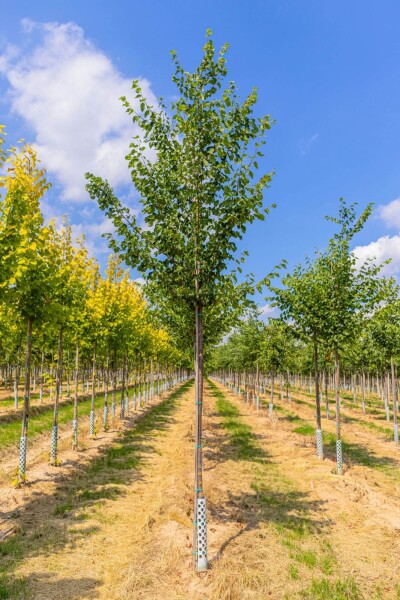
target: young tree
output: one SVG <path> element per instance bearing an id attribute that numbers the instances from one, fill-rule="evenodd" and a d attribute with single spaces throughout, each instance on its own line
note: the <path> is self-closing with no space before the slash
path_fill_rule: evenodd
<path id="1" fill-rule="evenodd" d="M 276 375 L 280 373 L 282 377 L 285 376 L 288 392 L 289 380 L 288 373 L 295 364 L 297 353 L 293 328 L 280 319 L 270 319 L 264 329 L 263 336 L 260 346 L 260 355 L 259 360 L 262 368 L 269 371 L 271 375 L 271 388 L 269 408 L 270 416 L 273 412 L 274 396 L 274 384 Z"/>
<path id="2" fill-rule="evenodd" d="M 317 455 L 321 460 L 323 456 L 323 444 L 320 399 L 320 381 L 318 348 L 324 338 L 325 317 L 321 312 L 324 296 L 329 292 L 321 283 L 314 263 L 307 257 L 305 268 L 301 265 L 296 266 L 292 274 L 287 274 L 282 280 L 283 287 L 269 285 L 273 295 L 273 304 L 279 307 L 282 319 L 291 324 L 293 333 L 304 342 L 312 344 L 314 369 L 315 386 Z"/>
<path id="3" fill-rule="evenodd" d="M 5 302 L 12 306 L 23 320 L 26 328 L 24 400 L 20 449 L 19 481 L 24 483 L 26 475 L 26 455 L 29 413 L 32 346 L 32 333 L 34 322 L 44 318 L 52 297 L 52 287 L 57 268 L 54 262 L 49 241 L 54 226 L 45 226 L 40 208 L 40 199 L 49 187 L 44 170 L 39 167 L 36 153 L 28 144 L 20 150 L 12 147 L 7 156 L 9 167 L 5 176 L 0 177 L 0 185 L 6 189 L 5 197 L 0 198 L 0 260 L 1 268 L 0 293 Z M 4 157 L 4 152 L 0 164 Z"/>
<path id="4" fill-rule="evenodd" d="M 318 380 L 317 364 L 318 339 L 322 341 L 333 350 L 335 365 L 335 397 L 336 401 L 337 465 L 338 474 L 342 474 L 342 455 L 340 405 L 340 354 L 345 345 L 355 339 L 369 316 L 378 306 L 380 302 L 387 301 L 393 296 L 393 281 L 378 277 L 383 265 L 376 265 L 371 259 L 359 264 L 355 255 L 351 250 L 350 245 L 354 237 L 363 227 L 370 215 L 373 207 L 370 203 L 358 217 L 353 203 L 349 205 L 341 198 L 338 217 L 326 218 L 340 226 L 340 230 L 330 240 L 325 252 L 317 254 L 314 261 L 308 261 L 307 268 L 297 267 L 292 275 L 283 280 L 284 288 L 273 288 L 275 304 L 281 308 L 283 316 L 287 319 L 293 319 L 295 326 L 314 341 L 314 349 L 316 376 L 316 385 Z M 316 391 L 317 411 L 320 391 Z"/>
<path id="5" fill-rule="evenodd" d="M 373 260 L 368 260 L 363 263 L 359 264 L 355 255 L 351 250 L 350 245 L 354 237 L 363 227 L 372 212 L 372 203 L 367 206 L 358 217 L 354 204 L 349 205 L 341 198 L 338 217 L 326 217 L 331 221 L 340 226 L 340 230 L 330 239 L 326 252 L 318 256 L 316 263 L 318 278 L 322 286 L 327 290 L 322 307 L 325 322 L 324 333 L 324 338 L 333 349 L 335 365 L 335 386 L 337 449 L 337 473 L 342 474 L 342 454 L 340 408 L 340 353 L 345 345 L 355 339 L 368 318 L 377 308 L 381 302 L 390 302 L 393 298 L 394 289 L 392 280 L 388 280 L 379 276 L 383 265 L 376 265 Z"/>
<path id="6" fill-rule="evenodd" d="M 80 358 L 80 353 L 83 342 L 90 343 L 91 331 L 98 325 L 91 320 L 93 315 L 89 307 L 89 299 L 91 295 L 96 288 L 99 278 L 99 268 L 97 263 L 93 258 L 89 258 L 87 249 L 84 244 L 84 238 L 79 238 L 73 251 L 72 261 L 74 266 L 73 278 L 71 282 L 74 293 L 71 300 L 67 330 L 74 354 L 74 390 L 73 409 L 72 432 L 72 446 L 73 450 L 78 450 L 78 385 Z"/>
<path id="7" fill-rule="evenodd" d="M 194 528 L 194 552 L 199 570 L 207 569 L 205 502 L 202 479 L 203 461 L 202 450 L 203 356 L 203 321 L 216 305 L 224 301 L 223 291 L 235 282 L 243 257 L 235 258 L 237 242 L 245 233 L 247 225 L 257 219 L 263 219 L 268 209 L 263 208 L 263 191 L 271 179 L 270 173 L 254 180 L 266 131 L 270 128 L 269 116 L 258 118 L 253 115 L 257 94 L 254 89 L 244 102 L 240 104 L 233 81 L 224 90 L 223 83 L 227 73 L 225 56 L 227 44 L 221 49 L 218 58 L 208 30 L 203 59 L 193 74 L 184 70 L 177 58 L 176 53 L 172 53 L 175 69 L 173 80 L 178 89 L 179 99 L 172 104 L 173 117 L 169 117 L 162 100 L 157 108 L 149 105 L 137 81 L 132 82 L 136 100 L 133 106 L 123 97 L 124 106 L 143 134 L 134 138 L 127 158 L 133 182 L 140 195 L 145 228 L 139 228 L 135 214 L 116 197 L 107 182 L 88 173 L 90 197 L 97 199 L 100 207 L 114 223 L 117 236 L 109 238 L 112 248 L 121 255 L 128 264 L 137 268 L 149 281 L 147 292 L 155 298 L 161 297 L 174 309 L 186 331 L 191 333 L 195 349 L 196 426 Z M 147 148 L 157 155 L 153 161 L 147 157 Z"/>
<path id="8" fill-rule="evenodd" d="M 54 230 L 48 246 L 53 250 L 54 258 L 57 262 L 57 273 L 53 286 L 51 317 L 57 332 L 57 357 L 54 414 L 53 423 L 50 460 L 53 465 L 58 465 L 57 453 L 58 441 L 58 415 L 61 392 L 63 369 L 63 340 L 65 335 L 76 330 L 76 315 L 78 311 L 82 310 L 89 287 L 92 272 L 97 273 L 96 265 L 88 259 L 87 252 L 81 241 L 73 242 L 72 227 L 65 218 L 60 230 Z"/>
<path id="9" fill-rule="evenodd" d="M 397 446 L 399 441 L 398 428 L 398 390 L 396 370 L 396 365 L 400 358 L 400 300 L 397 300 L 381 308 L 372 318 L 370 324 L 371 334 L 373 339 L 382 352 L 386 365 L 390 370 L 392 382 L 393 415 L 394 441 Z"/>

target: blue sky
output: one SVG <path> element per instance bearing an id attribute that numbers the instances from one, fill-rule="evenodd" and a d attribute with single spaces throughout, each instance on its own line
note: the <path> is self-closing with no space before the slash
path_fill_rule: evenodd
<path id="1" fill-rule="evenodd" d="M 335 213 L 340 195 L 363 206 L 374 201 L 377 211 L 357 240 L 359 256 L 394 257 L 388 272 L 398 274 L 400 270 L 400 105 L 400 3 L 396 0 L 345 0 L 281 0 L 170 2 L 154 0 L 150 3 L 119 0 L 110 3 L 102 0 L 44 0 L 34 3 L 23 0 L 11 3 L 0 0 L 0 122 L 6 124 L 10 143 L 21 137 L 34 142 L 55 186 L 43 207 L 47 216 L 68 213 L 78 232 L 85 232 L 93 252 L 104 262 L 106 247 L 98 236 L 109 227 L 82 189 L 82 173 L 89 168 L 107 177 L 124 192 L 128 203 L 135 204 L 135 194 L 126 188 L 128 173 L 121 161 L 133 130 L 117 98 L 128 91 L 131 79 L 141 77 L 149 96 L 163 96 L 167 101 L 175 94 L 169 50 L 176 49 L 186 69 L 197 67 L 207 27 L 212 28 L 216 45 L 229 41 L 228 68 L 243 97 L 255 86 L 259 89 L 258 113 L 268 113 L 277 121 L 269 136 L 262 169 L 277 171 L 265 201 L 279 205 L 266 221 L 252 226 L 242 246 L 251 250 L 247 268 L 260 278 L 284 257 L 293 265 L 316 248 L 324 246 L 333 228 L 323 217 Z"/>

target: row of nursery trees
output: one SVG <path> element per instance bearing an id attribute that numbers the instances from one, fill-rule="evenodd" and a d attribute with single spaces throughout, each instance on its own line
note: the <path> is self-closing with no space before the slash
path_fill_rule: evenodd
<path id="1" fill-rule="evenodd" d="M 103 277 L 96 260 L 90 257 L 83 238 L 74 241 L 71 227 L 65 219 L 59 228 L 55 222 L 45 223 L 40 206 L 40 200 L 49 187 L 44 171 L 40 166 L 35 151 L 29 146 L 4 150 L 4 131 L 0 137 L 0 166 L 5 172 L 0 181 L 4 191 L 0 203 L 0 360 L 4 398 L 13 388 L 15 408 L 19 405 L 19 382 L 23 383 L 22 428 L 20 446 L 19 481 L 25 481 L 28 431 L 31 392 L 38 386 L 40 402 L 48 391 L 54 403 L 54 414 L 51 441 L 51 464 L 57 465 L 58 416 L 63 384 L 68 397 L 73 392 L 74 410 L 72 426 L 73 448 L 78 447 L 78 396 L 85 393 L 91 395 L 90 436 L 95 434 L 95 404 L 96 388 L 104 390 L 103 429 L 108 430 L 108 391 L 111 392 L 111 414 L 115 416 L 117 387 L 122 388 L 121 417 L 125 413 L 129 384 L 135 383 L 139 390 L 145 389 L 149 396 L 160 389 L 160 381 L 170 377 L 172 367 L 183 367 L 187 362 L 146 302 L 140 287 L 122 267 L 121 258 L 111 254 Z"/>
<path id="2" fill-rule="evenodd" d="M 131 179 L 140 202 L 140 222 L 137 212 L 125 205 L 101 174 L 86 174 L 88 193 L 114 225 L 115 233 L 108 236 L 109 246 L 128 266 L 136 268 L 146 281 L 144 290 L 155 319 L 159 318 L 181 352 L 194 355 L 195 375 L 194 504 L 193 517 L 193 563 L 200 572 L 207 569 L 206 499 L 203 483 L 202 419 L 204 358 L 232 329 L 251 304 L 256 285 L 253 277 L 241 274 L 247 253 L 238 254 L 238 246 L 250 223 L 264 219 L 270 208 L 264 205 L 264 192 L 271 182 L 272 173 L 257 175 L 271 121 L 270 117 L 256 115 L 257 92 L 254 88 L 244 100 L 240 100 L 233 80 L 226 83 L 226 43 L 217 54 L 208 29 L 201 62 L 193 72 L 185 70 L 173 51 L 174 73 L 172 79 L 177 89 L 175 99 L 168 108 L 160 98 L 155 107 L 150 104 L 138 81 L 133 81 L 131 97 L 120 99 L 132 121 L 134 134 L 126 157 Z M 357 268 L 350 247 L 352 238 L 362 227 L 370 212 L 371 206 L 357 219 L 353 207 L 342 203 L 338 220 L 340 231 L 331 241 L 327 250 L 283 278 L 282 285 L 273 287 L 269 276 L 256 287 L 269 286 L 287 329 L 274 338 L 277 349 L 264 351 L 294 360 L 299 342 L 312 346 L 314 360 L 319 432 L 320 428 L 319 392 L 320 366 L 324 356 L 333 356 L 337 404 L 339 409 L 340 366 L 345 346 L 358 339 L 367 319 L 379 309 L 392 311 L 388 296 L 397 294 L 393 283 L 378 277 L 380 269 L 369 263 Z M 27 147 L 21 156 L 13 154 L 14 170 L 7 181 L 8 191 L 3 205 L 0 235 L 2 301 L 16 312 L 26 327 L 25 406 L 29 407 L 30 371 L 33 327 L 40 331 L 45 311 L 58 326 L 58 341 L 71 336 L 71 349 L 77 338 L 73 332 L 86 328 L 92 317 L 81 316 L 81 285 L 76 293 L 64 282 L 77 277 L 77 272 L 62 261 L 63 251 L 52 251 L 56 244 L 62 247 L 69 235 L 67 225 L 60 234 L 52 225 L 44 226 L 37 203 L 48 187 L 43 172 L 37 168 L 35 154 Z M 112 358 L 112 342 L 128 340 L 130 349 L 119 347 L 118 357 L 146 356 L 144 336 L 119 330 L 109 341 L 95 337 L 100 328 L 94 327 L 90 352 Z M 260 370 L 263 350 L 258 350 L 251 335 L 247 341 L 250 357 L 246 368 Z M 76 255 L 89 264 L 84 279 L 97 270 L 80 247 Z M 168 363 L 178 363 L 173 346 L 167 344 Z M 296 341 L 287 351 L 281 343 L 293 338 L 285 334 L 290 328 Z M 218 360 L 224 360 L 225 349 L 217 348 Z M 338 409 L 338 452 L 340 448 L 340 414 Z M 112 262 L 109 268 L 118 270 L 120 264 Z M 263 365 L 274 373 L 279 368 Z M 83 347 L 83 336 L 79 335 L 79 345 Z M 72 305 L 79 307 L 70 313 Z"/>
<path id="3" fill-rule="evenodd" d="M 271 392 L 270 413 L 273 408 L 274 387 L 306 384 L 306 379 L 297 376 L 312 373 L 316 407 L 316 436 L 318 457 L 323 458 L 321 402 L 324 392 L 326 415 L 329 419 L 328 388 L 333 388 L 335 397 L 337 470 L 342 473 L 342 446 L 341 441 L 340 388 L 351 388 L 355 394 L 358 386 L 361 396 L 361 406 L 364 413 L 366 388 L 382 396 L 389 420 L 389 403 L 391 398 L 395 444 L 398 445 L 398 400 L 397 367 L 400 357 L 400 313 L 399 288 L 393 279 L 382 276 L 383 265 L 376 265 L 372 259 L 360 264 L 351 248 L 353 237 L 361 230 L 372 210 L 371 204 L 358 216 L 355 207 L 341 200 L 337 218 L 330 218 L 339 228 L 330 240 L 325 251 L 320 251 L 280 279 L 279 284 L 274 284 L 274 278 L 280 274 L 275 271 L 264 280 L 270 291 L 268 299 L 280 312 L 279 318 L 270 319 L 266 325 L 257 315 L 250 316 L 226 342 L 215 349 L 209 364 L 224 381 L 229 382 L 238 391 L 251 387 L 258 405 L 260 391 L 265 391 L 266 381 Z M 306 385 L 310 386 L 311 374 Z"/>

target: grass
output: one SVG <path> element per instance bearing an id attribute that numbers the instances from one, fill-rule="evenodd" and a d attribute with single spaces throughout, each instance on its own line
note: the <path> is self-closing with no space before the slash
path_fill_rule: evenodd
<path id="1" fill-rule="evenodd" d="M 314 435 L 316 430 L 315 427 L 308 423 L 305 423 L 295 428 L 294 429 L 293 431 L 301 435 Z"/>
<path id="2" fill-rule="evenodd" d="M 254 455 L 258 464 L 253 466 L 253 480 L 250 487 L 255 493 L 255 498 L 244 497 L 241 504 L 249 510 L 248 518 L 253 519 L 255 514 L 259 515 L 258 526 L 265 525 L 272 527 L 271 533 L 279 544 L 284 547 L 291 562 L 288 567 L 288 579 L 292 581 L 304 579 L 305 573 L 317 571 L 324 575 L 331 575 L 338 567 L 335 554 L 329 541 L 321 532 L 322 525 L 312 517 L 319 509 L 318 503 L 308 499 L 308 494 L 296 489 L 294 483 L 280 473 L 278 468 L 259 444 L 256 436 L 248 425 L 242 421 L 238 407 L 227 399 L 224 394 L 213 382 L 209 382 L 218 412 L 222 418 L 222 425 L 229 435 L 229 443 L 236 459 L 254 462 Z M 314 433 L 315 429 L 295 415 L 288 413 L 297 427 L 305 434 Z M 241 517 L 242 522 L 246 522 L 245 518 Z M 290 412 L 282 409 L 285 414 Z"/>
<path id="3" fill-rule="evenodd" d="M 64 517 L 72 510 L 73 506 L 72 502 L 68 502 L 57 505 L 54 510 L 54 515 L 57 516 Z"/>
<path id="4" fill-rule="evenodd" d="M 309 587 L 300 593 L 300 597 L 304 600 L 362 600 L 363 596 L 353 578 L 347 578 L 346 579 L 333 581 L 326 579 L 318 580 L 314 579 Z"/>
<path id="5" fill-rule="evenodd" d="M 45 432 L 50 432 L 53 422 L 53 406 L 49 405 L 39 414 L 32 414 L 29 419 L 29 437 L 30 439 Z M 2 423 L 0 429 L 0 448 L 5 448 L 18 445 L 21 433 L 21 426 L 20 419 L 18 416 L 18 420 Z M 72 422 L 73 414 L 73 404 L 71 399 L 60 404 L 59 411 L 59 425 L 63 425 Z M 91 398 L 78 401 L 78 414 L 79 418 L 90 415 L 91 406 Z M 95 410 L 101 409 L 104 404 L 104 393 L 99 393 L 95 398 Z M 117 394 L 117 403 L 121 398 L 120 390 Z M 133 387 L 128 389 L 132 391 Z M 109 407 L 110 405 L 110 397 L 109 399 Z"/>
<path id="6" fill-rule="evenodd" d="M 299 568 L 298 566 L 294 564 L 290 564 L 289 569 L 289 575 L 290 579 L 294 580 L 298 580 L 300 576 L 299 573 Z"/>
<path id="7" fill-rule="evenodd" d="M 92 532 L 98 531 L 96 525 L 89 525 L 82 529 L 73 529 L 72 524 L 81 521 L 102 522 L 106 517 L 101 510 L 103 502 L 115 500 L 125 493 L 123 489 L 140 476 L 140 472 L 146 464 L 146 457 L 153 452 L 152 439 L 162 435 L 167 426 L 180 398 L 188 391 L 193 382 L 189 381 L 158 404 L 149 407 L 148 411 L 142 414 L 132 428 L 123 432 L 115 443 L 103 450 L 101 455 L 76 472 L 74 478 L 66 480 L 62 477 L 53 496 L 45 500 L 49 507 L 48 518 L 43 521 L 41 509 L 35 515 L 35 504 L 44 500 L 42 496 L 34 497 L 21 517 L 19 533 L 0 544 L 0 599 L 15 600 L 29 598 L 29 583 L 13 576 L 14 567 L 24 559 L 47 553 L 52 554 L 78 536 L 88 536 Z M 26 524 L 24 519 L 26 513 Z"/>
<path id="8" fill-rule="evenodd" d="M 4 398 L 0 400 L 0 407 L 9 406 L 15 407 L 14 406 L 15 400 L 14 395 Z M 18 404 L 20 408 L 21 407 L 23 400 L 23 390 L 19 390 Z M 31 392 L 30 397 L 31 400 L 37 400 L 40 398 L 40 394 L 36 392 Z"/>
<path id="9" fill-rule="evenodd" d="M 400 477 L 398 470 L 393 468 L 397 465 L 396 461 L 389 458 L 377 456 L 362 445 L 350 442 L 342 436 L 342 448 L 345 460 L 351 463 L 358 464 L 381 472 L 392 479 L 398 481 Z M 287 421 L 296 424 L 292 432 L 305 436 L 314 435 L 316 430 L 313 425 L 285 408 L 281 407 L 281 411 Z M 359 424 L 389 436 L 391 441 L 392 432 L 390 429 L 383 427 L 371 422 L 346 416 L 342 416 L 342 422 L 360 423 Z M 323 431 L 324 450 L 334 458 L 336 454 L 336 436 L 334 433 Z M 293 399 L 293 402 L 297 404 L 307 404 L 311 409 L 315 407 L 310 403 Z M 262 399 L 262 402 L 265 406 L 268 402 Z"/>
<path id="10" fill-rule="evenodd" d="M 22 578 L 11 578 L 0 574 L 0 600 L 28 600 L 29 597 L 28 592 L 27 582 Z"/>
<path id="11" fill-rule="evenodd" d="M 249 427 L 240 420 L 240 413 L 237 407 L 228 401 L 223 394 L 210 380 L 209 384 L 216 399 L 217 409 L 223 420 L 223 426 L 229 435 L 231 447 L 235 454 L 236 460 L 244 460 L 257 462 L 262 461 L 265 457 L 261 449 L 255 440 L 251 428 Z"/>
<path id="12" fill-rule="evenodd" d="M 368 414 L 378 416 L 380 420 L 386 420 L 386 414 L 385 410 L 382 406 L 382 402 L 379 398 L 375 400 L 371 399 L 366 399 L 365 402 Z M 353 395 L 341 390 L 340 395 L 342 402 L 342 406 L 360 412 L 362 408 L 361 399 L 360 397 L 359 402 L 353 402 Z M 315 399 L 315 394 L 298 388 L 294 388 L 295 392 L 307 397 Z M 330 394 L 328 395 L 330 402 L 330 407 L 331 416 L 334 417 L 335 413 L 335 408 L 334 404 L 335 400 L 334 395 Z M 292 401 L 298 404 L 308 404 L 311 408 L 315 405 L 296 398 L 292 398 Z M 325 411 L 325 394 L 320 408 Z M 363 424 L 368 423 L 361 420 L 359 421 Z"/>
<path id="13" fill-rule="evenodd" d="M 258 466 L 260 476 L 250 485 L 256 493 L 257 504 L 250 505 L 253 511 L 262 513 L 261 523 L 273 525 L 282 545 L 286 549 L 290 562 L 287 567 L 288 588 L 298 581 L 305 587 L 298 592 L 292 592 L 286 596 L 287 600 L 300 598 L 307 600 L 382 600 L 385 596 L 380 587 L 374 587 L 369 596 L 365 596 L 356 580 L 351 577 L 341 577 L 341 570 L 334 550 L 328 537 L 321 534 L 318 523 L 310 517 L 307 499 L 288 481 L 280 481 L 278 471 L 270 460 Z M 385 473 L 393 477 L 397 477 L 391 458 L 377 456 L 366 447 L 343 439 L 343 450 L 347 461 L 353 462 Z M 315 434 L 315 426 L 281 405 L 280 417 L 291 423 L 294 432 L 299 435 L 310 436 Z M 336 451 L 336 435 L 332 432 L 324 432 L 325 449 L 334 458 Z M 242 420 L 236 402 L 232 405 L 235 410 L 229 409 L 223 403 L 221 416 L 227 415 L 230 420 Z M 382 433 L 387 433 L 386 429 L 377 424 L 361 420 L 361 425 Z M 294 404 L 308 405 L 315 410 L 314 406 L 306 401 L 293 399 Z M 354 417 L 345 417 L 349 423 L 358 422 Z M 266 407 L 269 403 L 269 398 L 261 401 Z M 222 405 L 217 399 L 217 408 Z M 307 584 L 311 574 L 312 580 Z M 217 396 L 221 399 L 221 391 Z M 258 442 L 255 436 L 253 442 Z M 400 600 L 400 586 L 398 594 Z"/>
<path id="14" fill-rule="evenodd" d="M 317 556 L 314 551 L 306 550 L 301 550 L 299 551 L 291 554 L 291 558 L 302 564 L 306 565 L 307 567 L 312 568 L 316 566 L 318 561 L 317 560 Z"/>

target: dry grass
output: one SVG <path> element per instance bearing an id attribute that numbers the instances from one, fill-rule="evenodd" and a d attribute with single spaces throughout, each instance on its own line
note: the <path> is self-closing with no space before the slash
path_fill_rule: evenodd
<path id="1" fill-rule="evenodd" d="M 400 548 L 396 525 L 397 500 L 388 487 L 373 486 L 355 466 L 342 480 L 331 474 L 330 461 L 317 462 L 313 444 L 301 444 L 305 437 L 292 430 L 299 423 L 287 421 L 279 411 L 271 421 L 262 409 L 259 414 L 219 386 L 205 389 L 205 487 L 208 505 L 209 572 L 199 575 L 192 571 L 191 561 L 194 393 L 186 387 L 183 394 L 148 410 L 132 429 L 127 429 L 82 466 L 74 480 L 66 470 L 53 489 L 42 488 L 38 497 L 31 499 L 22 520 L 22 532 L 10 541 L 5 562 L 11 578 L 7 584 L 11 594 L 2 598 L 45 600 L 255 600 L 394 600 L 398 597 L 396 567 Z M 291 409 L 303 419 L 307 417 L 307 406 L 293 404 Z"/>
<path id="2" fill-rule="evenodd" d="M 355 466 L 342 478 L 332 475 L 331 460 L 322 463 L 316 459 L 314 443 L 304 447 L 301 443 L 302 436 L 294 434 L 292 422 L 280 418 L 278 429 L 271 424 L 266 414 L 256 414 L 253 408 L 238 400 L 228 392 L 224 393 L 240 409 L 242 420 L 250 426 L 260 441 L 262 446 L 270 451 L 273 463 L 278 466 L 281 475 L 289 477 L 296 489 L 308 494 L 310 502 L 321 503 L 323 520 L 310 510 L 310 519 L 326 521 L 325 533 L 303 537 L 301 553 L 293 550 L 286 526 L 281 529 L 283 542 L 296 562 L 300 562 L 300 569 L 289 568 L 289 572 L 307 586 L 302 589 L 277 594 L 276 598 L 304 598 L 361 599 L 399 598 L 399 579 L 396 569 L 396 557 L 400 549 L 400 540 L 398 534 L 400 527 L 399 498 L 389 481 L 383 481 L 380 473 L 361 465 Z M 305 406 L 292 404 L 289 408 L 302 418 L 307 415 Z M 313 538 L 320 543 L 321 547 L 308 545 Z M 373 446 L 374 440 L 371 434 L 367 444 Z M 317 560 L 308 552 L 311 548 Z"/>

